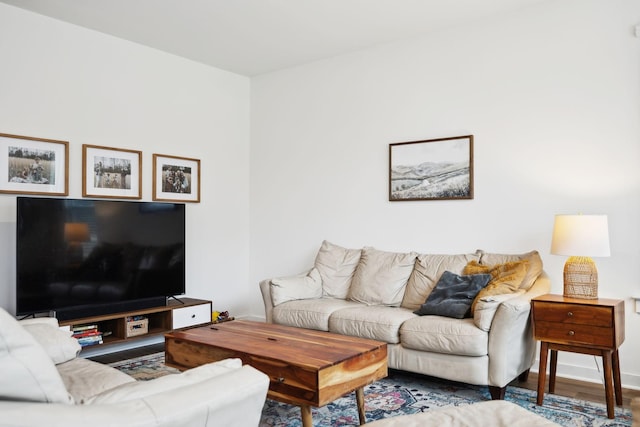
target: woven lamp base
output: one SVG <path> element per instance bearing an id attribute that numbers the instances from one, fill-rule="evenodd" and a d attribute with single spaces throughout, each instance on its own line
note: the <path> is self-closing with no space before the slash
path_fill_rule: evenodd
<path id="1" fill-rule="evenodd" d="M 572 256 L 567 259 L 564 268 L 564 290 L 563 295 L 566 297 L 582 299 L 598 299 L 598 276 L 595 263 L 590 257 Z"/>

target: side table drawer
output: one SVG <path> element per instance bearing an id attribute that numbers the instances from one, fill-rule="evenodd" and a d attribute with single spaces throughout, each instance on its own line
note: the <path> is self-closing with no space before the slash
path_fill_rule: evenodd
<path id="1" fill-rule="evenodd" d="M 211 304 L 203 304 L 174 309 L 172 313 L 173 320 L 172 325 L 173 330 L 206 323 L 211 322 Z"/>
<path id="2" fill-rule="evenodd" d="M 535 301 L 534 322 L 545 321 L 572 324 L 580 324 L 598 327 L 607 327 L 609 328 L 613 326 L 613 315 L 610 307 L 587 306 L 575 304 L 560 304 L 548 302 L 541 302 Z"/>
<path id="3" fill-rule="evenodd" d="M 563 344 L 571 344 L 610 348 L 615 346 L 614 328 L 595 327 L 588 325 L 570 324 L 542 321 L 535 321 L 535 339 L 548 342 L 553 342 Z"/>

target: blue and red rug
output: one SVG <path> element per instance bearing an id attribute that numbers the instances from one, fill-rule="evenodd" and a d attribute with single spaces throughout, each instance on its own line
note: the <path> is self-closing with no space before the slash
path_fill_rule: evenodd
<path id="1" fill-rule="evenodd" d="M 491 400 L 487 388 L 445 381 L 397 371 L 391 371 L 388 377 L 365 388 L 365 409 L 368 422 L 379 419 L 427 411 L 441 407 L 466 405 L 481 401 Z M 536 391 L 510 386 L 504 398 L 563 426 L 578 427 L 627 427 L 632 425 L 631 412 L 627 409 L 617 408 L 615 420 L 606 418 L 606 405 L 555 395 L 546 395 L 543 406 L 536 406 Z M 313 426 L 331 427 L 336 426 L 359 426 L 355 395 L 351 393 L 321 408 L 312 408 Z M 178 371 L 164 365 L 164 352 L 109 364 L 140 380 L 147 380 L 163 375 L 171 374 Z M 260 427 L 301 427 L 300 412 L 298 407 L 267 400 L 264 407 Z"/>

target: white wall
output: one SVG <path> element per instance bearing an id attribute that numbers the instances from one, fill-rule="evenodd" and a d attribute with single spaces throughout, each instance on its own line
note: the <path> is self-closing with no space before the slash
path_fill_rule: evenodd
<path id="1" fill-rule="evenodd" d="M 640 22 L 640 3 L 636 0 L 570 0 L 545 2 L 522 11 L 450 29 L 428 37 L 387 45 L 251 79 L 251 281 L 300 272 L 311 266 L 323 238 L 347 247 L 371 246 L 390 251 L 414 250 L 431 253 L 460 253 L 482 248 L 493 252 L 522 252 L 539 249 L 552 280 L 553 293 L 562 293 L 562 268 L 565 258 L 549 254 L 553 217 L 559 213 L 601 213 L 609 215 L 612 257 L 596 259 L 600 275 L 600 296 L 626 300 L 626 341 L 620 351 L 624 385 L 640 387 L 640 336 L 634 333 L 640 326 L 640 314 L 634 313 L 631 296 L 640 296 L 640 284 L 634 274 L 640 260 L 640 168 L 640 39 L 633 36 L 633 27 Z M 388 202 L 388 143 L 475 134 L 475 199 L 470 201 Z M 592 357 L 560 353 L 558 374 L 594 379 L 598 377 Z M 262 313 L 261 300 L 254 293 L 252 311 Z"/>
<path id="2" fill-rule="evenodd" d="M 0 3 L 0 132 L 70 141 L 70 197 L 82 197 L 81 179 L 82 143 L 143 151 L 143 200 L 152 200 L 152 154 L 157 153 L 201 159 L 201 204 L 187 204 L 187 295 L 214 300 L 214 307 L 240 314 L 247 312 L 244 302 L 256 289 L 248 280 L 249 233 L 249 79 L 128 42 L 5 5 Z M 13 311 L 15 306 L 15 195 L 1 194 L 0 199 L 0 239 L 3 255 L 0 259 L 0 306 Z"/>

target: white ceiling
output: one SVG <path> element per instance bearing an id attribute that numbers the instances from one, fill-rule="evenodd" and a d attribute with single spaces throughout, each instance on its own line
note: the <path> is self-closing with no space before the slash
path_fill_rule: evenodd
<path id="1" fill-rule="evenodd" d="M 346 53 L 380 44 L 418 36 L 438 29 L 458 25 L 523 8 L 535 3 L 555 0 L 0 0 L 5 3 L 187 58 L 239 74 L 251 76 Z"/>

